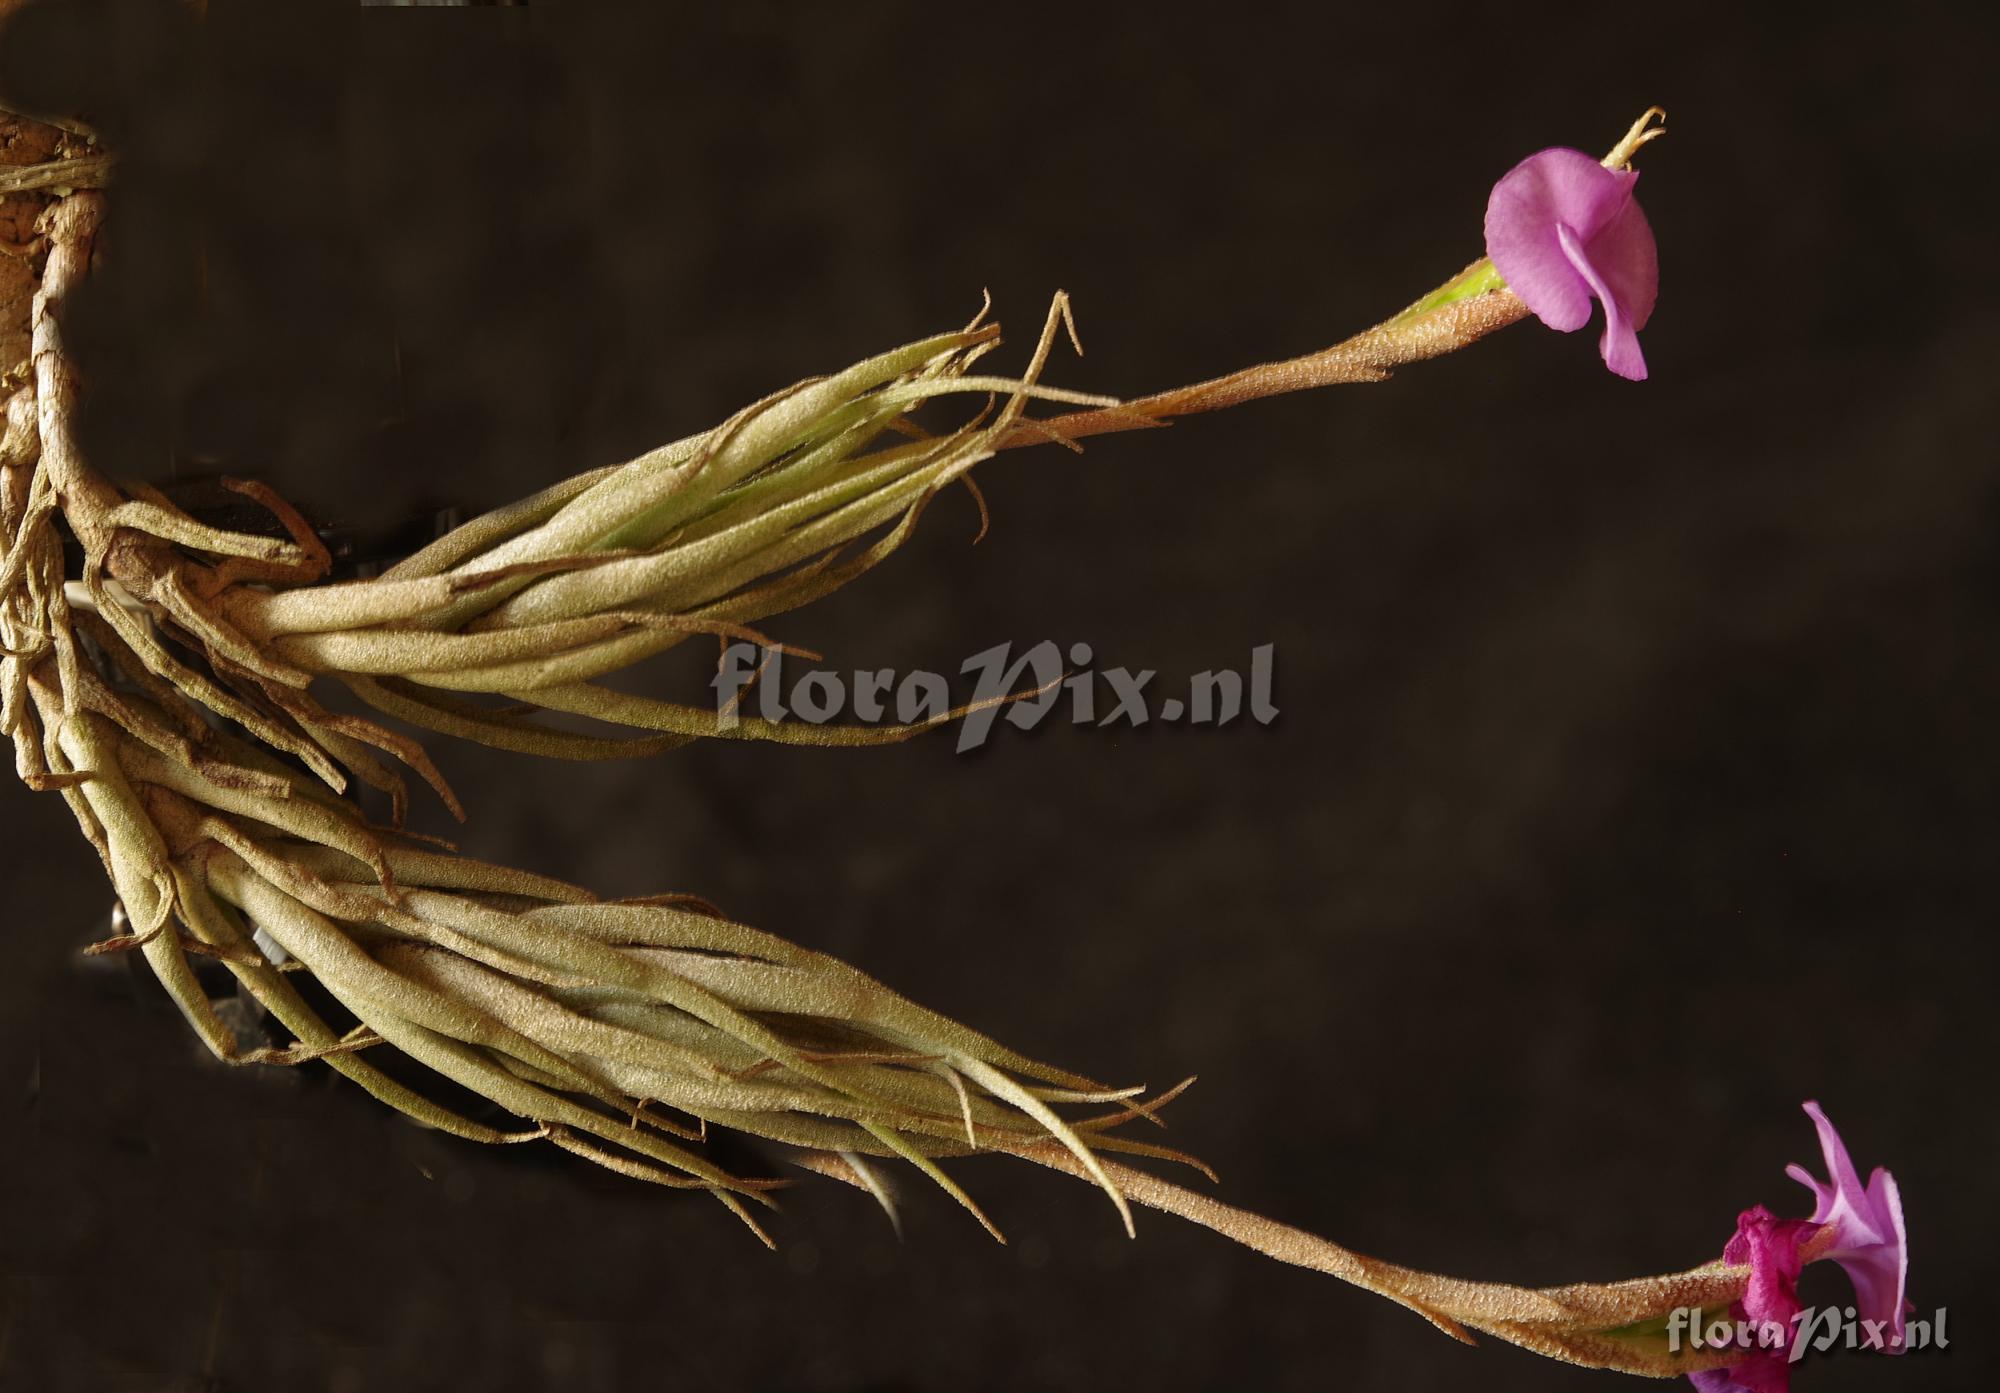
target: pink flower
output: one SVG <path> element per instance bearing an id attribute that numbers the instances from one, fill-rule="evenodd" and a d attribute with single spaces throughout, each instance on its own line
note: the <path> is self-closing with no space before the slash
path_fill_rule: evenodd
<path id="1" fill-rule="evenodd" d="M 1592 297 L 1603 305 L 1606 319 L 1599 349 L 1610 370 L 1633 381 L 1648 376 L 1637 336 L 1654 309 L 1658 284 L 1657 248 L 1651 230 L 1633 195 L 1637 171 L 1609 169 L 1581 151 L 1554 147 L 1524 159 L 1494 186 L 1484 222 L 1488 256 L 1508 285 L 1543 323 L 1561 332 L 1573 332 L 1588 324 Z"/>
<path id="2" fill-rule="evenodd" d="M 1905 1324 L 1905 1287 L 1908 1263 L 1905 1227 L 1897 1184 L 1887 1169 L 1876 1167 L 1864 1189 L 1840 1136 L 1815 1101 L 1803 1105 L 1816 1126 L 1830 1180 L 1823 1184 L 1796 1163 L 1786 1173 L 1813 1192 L 1817 1204 L 1811 1222 L 1833 1228 L 1832 1246 L 1820 1256 L 1840 1263 L 1855 1287 L 1859 1319 L 1878 1322 L 1887 1333 L 1886 1352 L 1901 1353 Z"/>
<path id="3" fill-rule="evenodd" d="M 1759 1330 L 1775 1327 L 1791 1333 L 1802 1309 L 1795 1290 L 1806 1248 L 1820 1242 L 1827 1246 L 1813 1258 L 1838 1261 L 1855 1286 L 1859 1319 L 1880 1322 L 1887 1339 L 1875 1341 L 1889 1353 L 1901 1353 L 1904 1330 L 1907 1253 L 1904 1223 L 1896 1183 L 1887 1171 L 1877 1167 L 1864 1189 L 1840 1137 L 1815 1101 L 1803 1105 L 1818 1130 L 1830 1181 L 1822 1184 L 1796 1164 L 1787 1173 L 1813 1191 L 1817 1206 L 1810 1220 L 1779 1220 L 1761 1205 L 1740 1214 L 1736 1233 L 1724 1248 L 1723 1262 L 1750 1268 L 1749 1282 L 1733 1313 Z M 1751 1348 L 1734 1366 L 1689 1375 L 1699 1393 L 1788 1393 L 1790 1378 L 1790 1342 L 1783 1346 Z"/>

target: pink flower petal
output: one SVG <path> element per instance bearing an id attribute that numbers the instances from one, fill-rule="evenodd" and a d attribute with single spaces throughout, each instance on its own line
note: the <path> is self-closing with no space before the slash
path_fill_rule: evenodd
<path id="1" fill-rule="evenodd" d="M 1543 151 L 1521 162 L 1494 186 L 1485 220 L 1488 254 L 1501 276 L 1536 316 L 1551 328 L 1570 333 L 1587 325 L 1593 297 L 1604 306 L 1606 321 L 1599 349 L 1613 372 L 1638 381 L 1647 371 L 1635 334 L 1652 313 L 1657 296 L 1657 249 L 1649 226 L 1633 197 L 1636 172 L 1608 169 L 1581 151 L 1557 148 Z"/>
<path id="2" fill-rule="evenodd" d="M 1865 1188 L 1840 1136 L 1815 1101 L 1803 1105 L 1817 1128 L 1830 1181 L 1822 1183 L 1797 1164 L 1788 1167 L 1786 1173 L 1812 1191 L 1816 1202 L 1812 1222 L 1832 1227 L 1835 1236 L 1824 1258 L 1838 1262 L 1854 1284 L 1858 1317 L 1884 1324 L 1888 1353 L 1900 1352 L 1906 1313 L 1907 1237 L 1898 1188 L 1887 1169 L 1875 1168 Z"/>
<path id="3" fill-rule="evenodd" d="M 1630 380 L 1638 381 L 1646 379 L 1647 371 L 1634 326 L 1626 317 L 1616 297 L 1593 265 L 1585 249 L 1566 224 L 1557 224 L 1558 243 L 1572 266 L 1605 308 L 1605 325 L 1600 341 L 1600 353 L 1608 367 L 1615 373 Z"/>
<path id="4" fill-rule="evenodd" d="M 1588 248 L 1591 258 L 1635 332 L 1645 327 L 1656 305 L 1658 289 L 1657 245 L 1647 218 L 1635 198 L 1628 198 L 1620 210 L 1589 240 Z"/>
<path id="5" fill-rule="evenodd" d="M 1699 1393 L 1788 1393 L 1790 1385 L 1790 1365 L 1781 1357 L 1757 1357 L 1724 1369 L 1700 1371 L 1688 1376 Z"/>

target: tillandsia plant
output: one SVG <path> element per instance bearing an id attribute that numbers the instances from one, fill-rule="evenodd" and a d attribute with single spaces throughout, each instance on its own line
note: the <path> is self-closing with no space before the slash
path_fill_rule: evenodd
<path id="1" fill-rule="evenodd" d="M 848 584 L 899 547 L 932 497 L 999 451 L 1141 427 L 1304 387 L 1381 380 L 1395 367 L 1461 348 L 1529 314 L 1571 331 L 1603 305 L 1605 363 L 1627 378 L 1645 375 L 1637 341 L 1658 280 L 1652 236 L 1633 196 L 1632 157 L 1663 128 L 1649 110 L 1602 161 L 1565 149 L 1534 155 L 1498 182 L 1487 215 L 1488 255 L 1388 321 L 1322 352 L 1127 402 L 1054 388 L 1042 378 L 1070 310 L 1060 294 L 1018 374 L 980 370 L 1001 339 L 983 311 L 974 321 L 768 396 L 718 426 L 486 514 L 370 579 L 328 582 L 332 558 L 307 519 L 263 484 L 225 483 L 269 518 L 264 530 L 219 528 L 142 481 L 111 481 L 91 467 L 74 434 L 81 382 L 63 343 L 64 308 L 100 251 L 108 161 L 86 131 L 17 122 L 44 140 L 39 161 L 5 176 L 5 189 L 43 204 L 26 258 L 37 283 L 0 442 L 0 693 L 21 779 L 66 801 L 113 882 L 122 927 L 90 952 L 140 954 L 215 1057 L 236 1065 L 326 1065 L 416 1121 L 480 1143 L 549 1142 L 633 1177 L 710 1194 L 769 1243 L 758 1217 L 784 1181 L 731 1174 L 703 1152 L 710 1125 L 780 1142 L 803 1167 L 871 1191 L 894 1214 L 878 1161 L 907 1161 L 994 1229 L 941 1163 L 971 1153 L 1009 1153 L 1100 1186 L 1129 1232 L 1134 1203 L 1175 1213 L 1285 1262 L 1332 1274 L 1409 1307 L 1455 1338 L 1476 1330 L 1562 1360 L 1647 1375 L 1693 1374 L 1706 1390 L 1767 1389 L 1789 1372 L 1752 1341 L 1681 1338 L 1731 1320 L 1790 1319 L 1801 1265 L 1830 1257 L 1854 1275 L 1867 1316 L 1900 1333 L 1904 1257 L 1901 1207 L 1886 1173 L 1864 1188 L 1816 1108 L 1829 1171 L 1809 1220 L 1746 1211 L 1722 1259 L 1664 1277 L 1539 1289 L 1445 1278 L 1365 1257 L 1157 1176 L 1134 1161 L 1200 1162 L 1130 1133 L 1173 1099 L 1041 1064 L 909 1001 L 840 961 L 734 922 L 691 895 L 610 902 L 550 877 L 471 859 L 403 827 L 409 769 L 462 818 L 466 813 L 408 728 L 557 760 L 649 755 L 701 737 L 858 744 L 905 738 L 926 727 L 792 726 L 619 693 L 598 679 L 692 638 L 757 636 L 748 626 Z M 460 1115 L 373 1061 L 395 1051 L 522 1120 L 508 1130 Z M 203 981 L 220 969 L 292 1036 L 282 1047 L 240 1041 Z M 349 791 L 355 781 L 388 794 L 389 824 L 374 824 Z M 396 726 L 324 703 L 339 686 Z M 955 425 L 926 424 L 919 411 L 971 400 Z M 546 712 L 594 719 L 595 734 L 542 721 Z"/>

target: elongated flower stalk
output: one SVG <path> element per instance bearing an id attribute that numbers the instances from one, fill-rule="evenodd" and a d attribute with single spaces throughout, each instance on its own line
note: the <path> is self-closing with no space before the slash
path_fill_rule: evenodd
<path id="1" fill-rule="evenodd" d="M 929 498 L 1001 449 L 1160 424 L 1169 418 L 1311 387 L 1383 380 L 1393 368 L 1460 348 L 1530 312 L 1483 259 L 1391 320 L 1322 352 L 1127 403 L 1051 388 L 1039 382 L 1059 327 L 1070 326 L 1067 297 L 1059 295 L 1020 379 L 977 375 L 970 370 L 1000 339 L 983 314 L 964 330 L 919 341 L 762 399 L 719 426 L 617 466 L 578 476 L 465 525 L 374 579 L 319 585 L 327 561 L 301 519 L 277 507 L 292 529 L 291 543 L 213 533 L 147 489 L 124 512 L 125 524 L 181 549 L 168 561 L 129 562 L 112 574 L 144 602 L 164 610 L 255 705 L 276 706 L 311 728 L 327 722 L 304 694 L 314 676 L 332 675 L 377 710 L 423 728 L 511 749 L 583 759 L 638 752 L 711 735 L 817 744 L 874 743 L 904 738 L 921 727 L 854 727 L 777 723 L 617 692 L 595 680 L 702 634 L 742 635 L 744 626 L 805 603 L 856 578 L 902 544 Z M 1001 401 L 945 434 L 930 434 L 910 418 L 919 406 L 972 392 Z M 558 733 L 523 716 L 553 710 L 652 733 L 645 745 Z M 1649 110 L 1604 161 L 1620 168 L 1658 128 Z M 1031 399 L 1091 408 L 1043 420 L 1025 416 Z M 466 702 L 466 695 L 504 698 L 506 707 Z"/>
<path id="2" fill-rule="evenodd" d="M 1124 429 L 1306 386 L 1380 379 L 1392 367 L 1460 347 L 1529 312 L 1483 261 L 1390 321 L 1326 352 L 1123 404 L 1040 382 L 1068 308 L 1060 296 L 1019 376 L 976 373 L 999 333 L 982 319 L 765 398 L 714 429 L 569 481 L 465 525 L 374 579 L 327 584 L 330 557 L 305 519 L 261 484 L 229 484 L 270 513 L 269 533 L 217 530 L 139 481 L 114 485 L 86 462 L 72 433 L 79 383 L 61 342 L 62 305 L 84 277 L 98 237 L 104 157 L 85 147 L 13 178 L 12 189 L 51 189 L 29 366 L 16 376 L 0 447 L 0 692 L 21 778 L 62 797 L 102 859 L 129 927 L 92 951 L 138 951 L 214 1055 L 232 1064 L 326 1064 L 417 1121 L 487 1144 L 546 1140 L 631 1176 L 708 1192 L 754 1228 L 780 1181 L 727 1173 L 700 1146 L 711 1124 L 782 1142 L 804 1166 L 887 1197 L 876 1159 L 908 1161 L 988 1223 L 939 1162 L 973 1153 L 1006 1152 L 1085 1178 L 1105 1190 L 1129 1231 L 1133 1203 L 1177 1213 L 1281 1260 L 1332 1274 L 1408 1306 L 1458 1338 L 1475 1329 L 1560 1359 L 1656 1376 L 1726 1367 L 1734 1355 L 1674 1345 L 1670 1312 L 1724 1313 L 1743 1299 L 1751 1268 L 1737 1261 L 1621 1284 L 1536 1290 L 1442 1278 L 1380 1262 L 1211 1199 L 1118 1158 L 1192 1160 L 1130 1133 L 1179 1090 L 1152 1096 L 1035 1062 L 899 996 L 851 967 L 730 920 L 688 896 L 611 903 L 544 876 L 476 861 L 402 830 L 405 765 L 461 810 L 414 737 L 321 704 L 315 684 L 335 681 L 406 725 L 536 755 L 586 759 L 653 752 L 706 735 L 866 744 L 915 730 L 780 726 L 612 692 L 597 679 L 697 635 L 729 635 L 853 580 L 900 545 L 930 498 L 998 450 Z M 196 960 L 216 961 L 294 1037 L 284 1048 L 243 1044 L 207 994 Z M 373 1061 L 394 1050 L 523 1121 L 507 1131 L 452 1111 Z M 536 722 L 540 710 L 582 714 L 642 735 L 582 735 Z M 939 432 L 912 419 L 918 407 L 971 394 L 964 422 Z M 352 779 L 392 795 L 393 825 L 373 826 L 348 792 Z M 1606 163 L 1621 169 L 1652 128 L 1648 115 Z M 1073 408 L 1038 421 L 1026 413 L 1037 400 Z M 1806 1236 L 1794 1257 L 1808 1261 L 1832 1241 Z M 81 568 L 65 570 L 65 537 L 81 548 Z"/>

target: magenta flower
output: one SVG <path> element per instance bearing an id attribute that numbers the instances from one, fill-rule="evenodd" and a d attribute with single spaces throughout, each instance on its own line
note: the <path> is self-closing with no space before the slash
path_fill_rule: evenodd
<path id="1" fill-rule="evenodd" d="M 1652 232 L 1633 195 L 1637 171 L 1610 169 L 1579 150 L 1554 147 L 1528 157 L 1503 176 L 1492 190 L 1484 224 L 1488 255 L 1505 282 L 1543 323 L 1561 332 L 1573 332 L 1588 324 L 1592 297 L 1604 306 L 1605 322 L 1599 350 L 1610 370 L 1633 381 L 1648 376 L 1637 336 L 1654 310 L 1658 284 L 1657 250 Z"/>
<path id="2" fill-rule="evenodd" d="M 1819 1256 L 1838 1262 L 1854 1284 L 1858 1317 L 1876 1322 L 1887 1332 L 1885 1351 L 1900 1354 L 1905 1328 L 1905 1288 L 1908 1260 L 1905 1228 L 1897 1183 L 1887 1170 L 1877 1166 L 1864 1189 L 1840 1136 L 1815 1101 L 1803 1105 L 1816 1126 L 1830 1180 L 1823 1184 L 1796 1163 L 1787 1167 L 1787 1174 L 1811 1190 L 1817 1203 L 1811 1222 L 1833 1228 L 1831 1247 Z"/>
<path id="3" fill-rule="evenodd" d="M 1740 1214 L 1737 1231 L 1722 1252 L 1725 1263 L 1750 1267 L 1750 1279 L 1735 1313 L 1754 1331 L 1770 1335 L 1754 1342 L 1744 1359 L 1726 1369 L 1699 1372 L 1689 1376 L 1700 1393 L 1788 1393 L 1790 1337 L 1802 1309 L 1795 1287 L 1803 1264 L 1802 1248 L 1818 1231 L 1819 1225 L 1804 1220 L 1780 1220 L 1761 1204 Z"/>
<path id="4" fill-rule="evenodd" d="M 1789 1166 L 1786 1173 L 1812 1190 L 1817 1204 L 1810 1220 L 1779 1220 L 1761 1205 L 1743 1212 L 1722 1257 L 1727 1264 L 1750 1267 L 1749 1282 L 1733 1314 L 1755 1329 L 1792 1331 L 1802 1309 L 1795 1290 L 1807 1247 L 1822 1246 L 1813 1259 L 1838 1261 L 1855 1286 L 1857 1317 L 1885 1332 L 1870 1342 L 1890 1353 L 1901 1353 L 1905 1327 L 1906 1234 L 1898 1190 L 1892 1175 L 1877 1167 L 1864 1189 L 1840 1137 L 1815 1101 L 1803 1106 L 1818 1130 L 1830 1180 L 1822 1184 L 1801 1166 Z M 1689 1375 L 1699 1393 L 1789 1393 L 1791 1361 L 1788 1343 L 1746 1349 L 1744 1358 L 1729 1367 Z"/>

